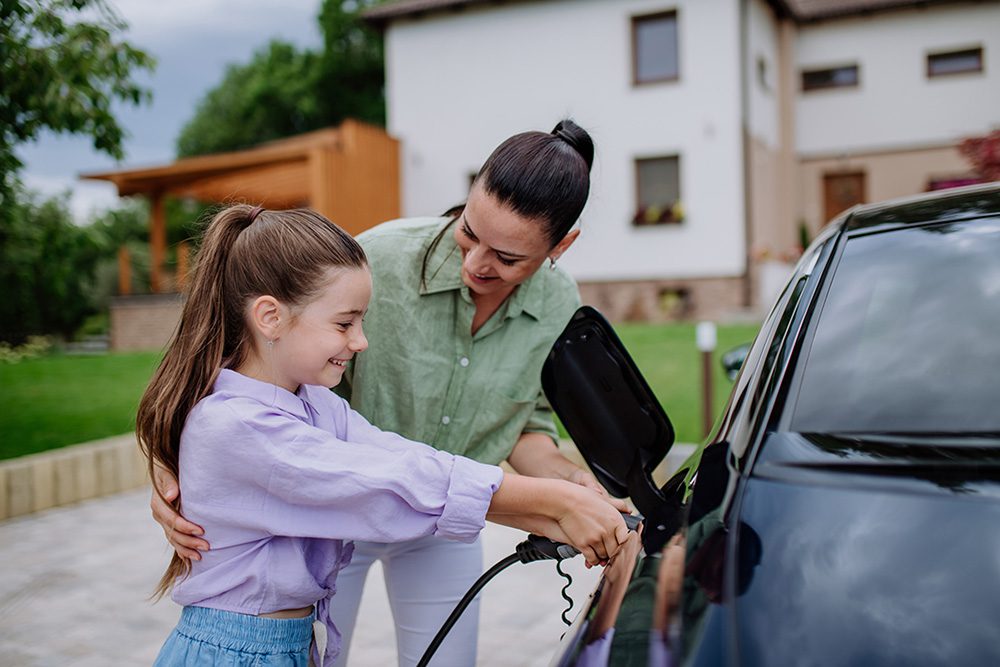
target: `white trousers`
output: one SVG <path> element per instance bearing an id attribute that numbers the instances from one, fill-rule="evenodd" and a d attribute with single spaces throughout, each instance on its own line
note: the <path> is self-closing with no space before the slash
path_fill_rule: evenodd
<path id="1" fill-rule="evenodd" d="M 376 560 L 381 561 L 395 628 L 399 667 L 411 667 L 417 663 L 449 615 L 483 571 L 481 543 L 479 539 L 469 544 L 433 537 L 426 537 L 407 542 L 392 544 L 356 542 L 351 564 L 339 573 L 336 582 L 336 592 L 331 601 L 331 615 L 343 638 L 342 651 L 335 663 L 335 667 L 349 666 L 349 650 L 365 580 L 370 567 Z M 479 608 L 478 596 L 469 606 L 438 649 L 430 663 L 434 667 L 472 667 L 476 661 Z"/>

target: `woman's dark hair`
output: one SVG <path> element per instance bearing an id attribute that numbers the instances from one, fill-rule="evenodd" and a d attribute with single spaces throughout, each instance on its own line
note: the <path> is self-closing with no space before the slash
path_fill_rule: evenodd
<path id="1" fill-rule="evenodd" d="M 551 246 L 559 242 L 575 224 L 587 201 L 590 183 L 590 172 L 594 155 L 594 145 L 588 133 L 569 119 L 559 122 L 551 133 L 527 132 L 513 136 L 496 148 L 483 165 L 474 181 L 501 204 L 522 216 L 542 221 Z"/>
<path id="2" fill-rule="evenodd" d="M 499 203 L 522 216 L 540 221 L 551 248 L 563 239 L 577 221 L 589 196 L 590 174 L 594 156 L 594 144 L 589 134 L 570 119 L 564 119 L 549 133 L 530 131 L 512 136 L 497 147 L 482 166 L 474 180 L 472 187 L 479 185 Z M 424 258 L 421 276 L 424 281 L 427 260 L 446 231 L 446 227 L 432 242 Z M 465 206 L 461 205 L 448 210 L 444 216 L 457 219 Z"/>
<path id="3" fill-rule="evenodd" d="M 368 262 L 359 244 L 351 236 L 318 213 L 306 209 L 273 211 L 237 204 L 218 213 L 209 224 L 202 243 L 187 298 L 183 306 L 179 326 L 139 404 L 135 427 L 140 448 L 146 456 L 151 480 L 158 465 L 177 478 L 180 437 L 187 416 L 196 403 L 209 394 L 221 367 L 236 368 L 246 359 L 252 344 L 245 311 L 248 304 L 258 296 L 270 295 L 290 306 L 304 305 L 318 294 L 329 267 L 363 268 Z M 158 597 L 168 591 L 176 579 L 189 573 L 190 563 L 175 553 L 154 594 Z M 180 512 L 180 498 L 170 504 Z M 163 498 L 155 483 L 154 491 Z"/>

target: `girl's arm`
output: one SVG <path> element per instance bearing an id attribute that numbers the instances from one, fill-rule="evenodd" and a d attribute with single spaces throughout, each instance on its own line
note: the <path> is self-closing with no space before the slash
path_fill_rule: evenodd
<path id="1" fill-rule="evenodd" d="M 628 531 L 620 512 L 603 496 L 595 491 L 564 480 L 533 478 L 515 474 L 505 474 L 501 486 L 494 494 L 487 516 L 488 520 L 543 535 L 556 541 L 570 544 L 583 553 L 588 563 L 592 565 L 605 561 L 614 555 L 628 536 Z"/>

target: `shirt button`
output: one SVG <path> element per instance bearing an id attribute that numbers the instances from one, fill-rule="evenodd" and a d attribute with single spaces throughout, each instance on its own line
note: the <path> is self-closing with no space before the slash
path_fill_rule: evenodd
<path id="1" fill-rule="evenodd" d="M 442 417 L 442 424 L 447 425 L 450 423 L 450 417 L 446 415 Z"/>
<path id="2" fill-rule="evenodd" d="M 468 358 L 466 357 L 461 357 L 459 361 L 460 365 L 463 367 L 467 367 L 470 363 Z"/>

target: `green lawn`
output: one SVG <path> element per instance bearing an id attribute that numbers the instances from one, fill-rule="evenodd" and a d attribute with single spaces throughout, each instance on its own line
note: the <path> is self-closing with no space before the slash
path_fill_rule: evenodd
<path id="1" fill-rule="evenodd" d="M 134 428 L 134 418 L 139 399 L 161 355 L 156 352 L 86 356 L 69 356 L 59 355 L 0 365 L 0 460 L 128 432 Z"/>
<path id="2" fill-rule="evenodd" d="M 648 324 L 618 324 L 615 329 L 671 420 L 679 442 L 697 443 L 703 440 L 701 397 L 701 353 L 695 349 L 695 324 L 652 325 Z M 751 342 L 760 326 L 756 325 L 719 325 L 717 348 L 712 360 L 714 397 L 713 422 L 723 408 L 733 385 L 724 375 L 719 359 L 722 353 L 740 344 Z"/>
<path id="3" fill-rule="evenodd" d="M 0 460 L 127 432 L 134 428 L 134 417 L 139 399 L 159 359 L 159 352 L 87 356 L 52 356 L 0 367 Z M 679 442 L 697 442 L 701 441 L 700 372 L 700 354 L 694 349 L 694 324 L 619 324 L 617 331 L 673 422 Z M 719 352 L 753 339 L 757 326 L 736 325 L 719 328 Z M 722 373 L 717 353 L 713 365 L 716 400 L 714 406 L 716 414 L 723 407 L 731 386 Z"/>

